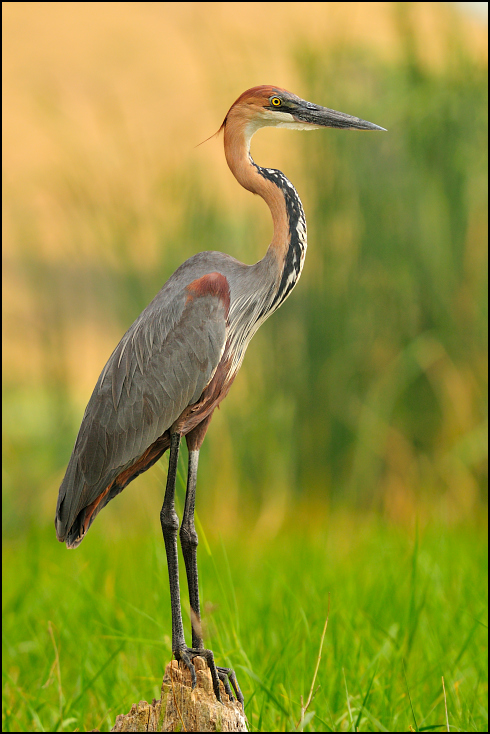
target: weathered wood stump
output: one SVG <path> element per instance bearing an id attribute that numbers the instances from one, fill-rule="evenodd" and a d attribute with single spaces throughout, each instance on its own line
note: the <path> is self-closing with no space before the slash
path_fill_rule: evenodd
<path id="1" fill-rule="evenodd" d="M 197 657 L 193 659 L 196 670 L 197 682 L 196 688 L 192 690 L 190 673 L 184 663 L 173 660 L 166 667 L 161 692 L 161 699 L 150 704 L 144 701 L 132 705 L 130 712 L 125 715 L 118 715 L 112 732 L 174 732 L 178 731 L 199 732 L 232 731 L 247 732 L 246 719 L 241 704 L 236 701 L 230 702 L 221 682 L 220 687 L 222 703 L 217 702 L 213 689 L 210 672 L 204 659 Z"/>

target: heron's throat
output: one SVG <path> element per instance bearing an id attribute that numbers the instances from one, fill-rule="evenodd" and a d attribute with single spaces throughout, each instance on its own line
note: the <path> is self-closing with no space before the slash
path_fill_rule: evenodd
<path id="1" fill-rule="evenodd" d="M 226 123 L 225 130 L 225 153 L 229 167 L 241 185 L 248 190 L 261 196 L 269 206 L 273 220 L 274 232 L 270 246 L 262 260 L 247 268 L 246 277 L 250 279 L 250 287 L 239 293 L 232 300 L 229 314 L 230 330 L 228 348 L 230 359 L 230 375 L 236 374 L 251 338 L 260 326 L 282 303 L 292 290 L 300 277 L 307 247 L 305 218 L 302 204 L 294 187 L 280 171 L 261 167 L 254 163 L 249 153 L 249 141 L 242 127 L 242 134 L 232 134 Z"/>
<path id="2" fill-rule="evenodd" d="M 267 305 L 266 311 L 268 315 L 278 307 L 289 294 L 301 275 L 307 246 L 306 221 L 301 201 L 294 187 L 284 174 L 278 170 L 260 167 L 253 160 L 250 154 L 250 140 L 256 128 L 249 124 L 240 125 L 234 121 L 234 125 L 225 124 L 225 154 L 230 169 L 240 184 L 249 191 L 260 196 L 268 204 L 272 217 L 274 230 L 272 240 L 264 259 L 269 265 L 276 264 L 273 268 L 275 282 L 272 289 L 274 296 Z"/>

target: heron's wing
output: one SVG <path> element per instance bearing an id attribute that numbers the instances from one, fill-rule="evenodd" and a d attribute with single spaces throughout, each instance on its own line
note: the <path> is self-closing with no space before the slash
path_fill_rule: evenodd
<path id="1" fill-rule="evenodd" d="M 59 493 L 56 520 L 58 538 L 63 541 L 80 511 L 94 502 L 124 469 L 130 467 L 177 419 L 186 407 L 196 402 L 211 379 L 223 354 L 227 332 L 227 316 L 229 305 L 229 292 L 227 279 L 219 273 L 212 273 L 194 281 L 174 294 L 165 287 L 135 322 L 113 352 L 100 376 L 85 412 L 73 452 Z"/>

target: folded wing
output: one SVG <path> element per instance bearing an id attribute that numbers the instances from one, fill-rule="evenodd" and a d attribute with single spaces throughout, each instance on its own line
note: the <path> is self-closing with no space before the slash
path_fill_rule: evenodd
<path id="1" fill-rule="evenodd" d="M 223 353 L 227 334 L 227 318 L 229 306 L 229 288 L 225 277 L 218 273 L 211 273 L 193 281 L 187 287 L 175 289 L 169 282 L 133 324 L 113 352 L 100 376 L 86 409 L 72 455 L 59 492 L 55 523 L 58 539 L 72 546 L 78 545 L 88 528 L 83 521 L 86 507 L 94 510 L 119 475 L 136 463 L 148 448 L 169 429 L 186 408 L 196 402 L 212 378 Z"/>

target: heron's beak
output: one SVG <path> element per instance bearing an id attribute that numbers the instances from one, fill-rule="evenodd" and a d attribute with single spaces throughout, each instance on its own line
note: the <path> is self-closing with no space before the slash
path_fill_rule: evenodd
<path id="1" fill-rule="evenodd" d="M 350 115 L 304 101 L 298 105 L 292 114 L 297 121 L 320 127 L 330 127 L 348 129 L 375 130 L 387 131 L 386 129 L 372 123 Z"/>

